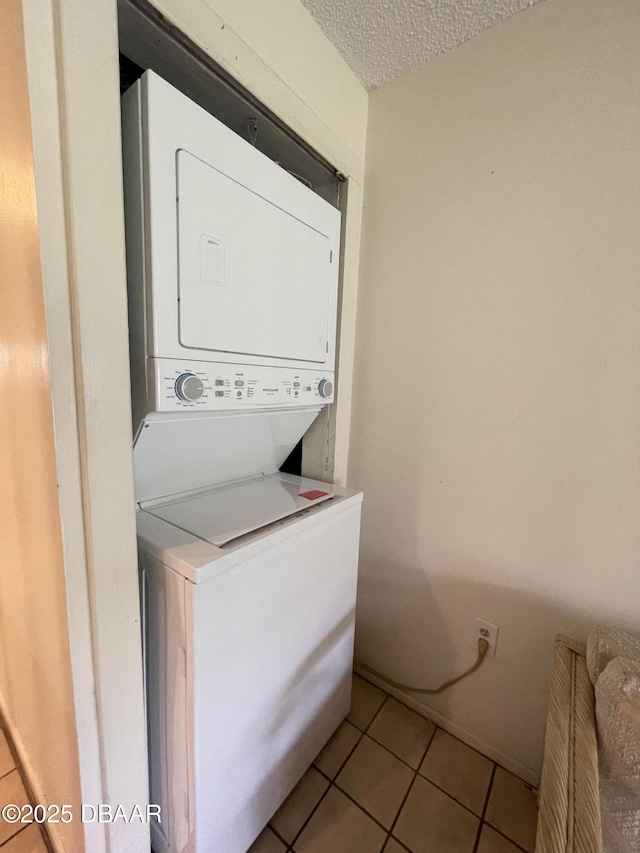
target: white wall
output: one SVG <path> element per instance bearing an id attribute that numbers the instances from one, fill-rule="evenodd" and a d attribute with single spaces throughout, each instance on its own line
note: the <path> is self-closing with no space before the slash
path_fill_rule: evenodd
<path id="1" fill-rule="evenodd" d="M 307 139 L 312 136 L 328 158 L 345 160 L 345 151 L 337 151 L 339 142 L 351 152 L 354 164 L 346 169 L 349 174 L 361 168 L 366 136 L 367 92 L 299 0 L 270 0 L 260 3 L 232 0 L 210 0 L 204 3 L 185 3 L 178 0 L 154 0 L 154 5 L 205 48 L 222 66 L 283 118 L 283 109 L 288 112 L 287 123 Z"/>
<path id="2" fill-rule="evenodd" d="M 365 490 L 357 643 L 359 657 L 396 678 L 430 686 L 465 668 L 475 658 L 467 637 L 475 614 L 501 626 L 497 655 L 475 675 L 428 703 L 450 728 L 534 780 L 541 760 L 552 639 L 558 630 L 582 637 L 597 620 L 640 629 L 640 312 L 640 5 L 634 0 L 547 0 L 418 70 L 381 87 L 370 95 L 354 417 L 349 480 Z"/>

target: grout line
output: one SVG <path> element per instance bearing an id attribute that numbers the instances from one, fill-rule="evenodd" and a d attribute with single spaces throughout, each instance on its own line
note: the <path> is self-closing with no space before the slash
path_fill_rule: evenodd
<path id="1" fill-rule="evenodd" d="M 340 786 L 335 780 L 331 784 L 335 787 L 349 799 L 355 805 L 387 833 L 387 840 L 384 842 L 387 843 L 408 796 L 409 792 L 413 785 L 417 776 L 419 776 L 432 785 L 471 814 L 482 823 L 480 816 L 439 786 L 419 774 L 418 770 L 410 766 L 400 759 L 393 753 L 381 744 L 380 744 L 388 753 L 398 760 L 411 770 L 414 775 L 403 799 L 400 804 L 395 817 L 390 828 L 385 827 L 381 822 L 347 791 Z M 426 746 L 420 762 L 421 765 L 435 737 L 437 727 L 435 727 Z M 364 733 L 357 743 L 359 743 L 365 735 Z M 485 809 L 488 799 L 488 793 L 485 802 Z M 329 779 L 324 773 L 323 777 Z M 344 767 L 346 760 L 342 766 Z M 338 775 L 336 773 L 336 781 Z"/>
<path id="2" fill-rule="evenodd" d="M 409 764 L 397 755 L 388 747 L 383 743 L 376 739 L 373 735 L 369 734 L 369 729 L 382 709 L 387 700 L 384 701 L 363 733 L 373 741 L 384 749 L 400 761 L 412 771 L 417 772 L 423 761 L 430 746 L 435 736 L 438 726 L 430 721 L 427 721 L 433 726 L 433 730 L 429 737 L 425 750 L 418 764 L 418 768 L 415 768 Z M 387 694 L 387 699 L 394 698 Z M 408 706 L 404 706 L 411 710 Z"/>
<path id="3" fill-rule="evenodd" d="M 496 773 L 497 766 L 498 765 L 494 764 L 486 794 L 485 801 L 481 816 L 482 821 L 484 821 L 488 807 L 489 802 L 492 791 Z"/>
<path id="4" fill-rule="evenodd" d="M 482 823 L 483 818 L 440 786 L 421 774 L 418 769 L 409 765 L 384 745 L 374 739 L 364 731 L 346 760 L 342 764 L 333 781 L 320 770 L 321 775 L 352 801 L 362 811 L 384 829 L 390 835 L 392 830 L 385 827 L 356 800 L 337 783 L 338 776 L 357 747 L 365 736 L 370 739 L 411 770 L 414 775 L 404 799 L 401 803 L 391 828 L 393 828 L 410 790 L 415 782 L 415 777 L 419 776 L 449 798 L 462 807 L 480 821 L 479 830 Z M 434 725 L 434 729 L 430 737 L 418 766 L 421 766 L 435 738 L 438 727 Z M 495 772 L 495 763 L 484 804 L 483 813 L 486 808 Z"/>
<path id="5" fill-rule="evenodd" d="M 439 727 L 437 723 L 425 714 L 420 713 L 413 708 L 412 708 L 401 699 L 387 692 L 377 684 L 370 680 L 365 676 L 353 670 L 353 674 L 365 681 L 370 685 L 385 693 L 386 699 L 391 699 L 397 702 L 423 719 L 425 719 L 433 725 Z"/>
<path id="6" fill-rule="evenodd" d="M 420 713 L 408 705 L 399 698 L 390 694 L 386 694 L 387 698 L 391 698 L 420 717 L 433 725 L 437 728 L 441 728 L 443 732 L 463 744 L 467 747 L 496 765 L 506 772 L 518 779 L 532 791 L 538 793 L 539 786 L 534 785 L 507 768 L 499 762 L 491 758 L 477 748 L 470 745 L 460 738 L 447 731 L 425 714 Z M 364 676 L 354 671 L 354 675 L 357 675 L 371 685 L 384 692 L 381 687 L 369 680 Z"/>
<path id="7" fill-rule="evenodd" d="M 18 836 L 26 831 L 31 824 L 24 824 L 20 829 L 0 844 L 0 850 L 6 847 L 15 840 Z M 38 827 L 40 837 L 48 853 L 52 849 L 49 844 L 42 831 L 42 824 L 36 824 Z"/>
<path id="8" fill-rule="evenodd" d="M 267 826 L 280 841 L 288 848 L 289 844 L 288 843 L 282 835 L 269 823 Z"/>
<path id="9" fill-rule="evenodd" d="M 341 765 L 332 780 L 316 766 L 316 768 L 324 778 L 329 780 L 330 786 L 334 787 L 348 799 L 386 833 L 381 852 L 386 846 L 391 835 L 391 829 L 385 826 L 345 790 L 337 784 L 338 777 L 359 745 L 366 736 L 411 770 L 414 776 L 394 818 L 392 825 L 394 825 L 408 793 L 413 784 L 417 770 L 406 763 L 385 746 L 367 733 L 389 699 L 391 694 L 386 694 L 384 699 L 365 728 L 361 729 L 352 722 L 348 721 L 359 732 L 360 736 Z M 435 726 L 419 763 L 423 760 L 435 734 Z M 315 807 L 314 812 L 318 807 L 329 789 L 328 789 Z M 291 850 L 300 833 L 302 828 L 292 843 Z"/>
<path id="10" fill-rule="evenodd" d="M 328 793 L 332 786 L 331 781 L 312 810 L 295 835 L 289 845 L 292 851 L 296 842 L 316 812 L 318 808 Z"/>
<path id="11" fill-rule="evenodd" d="M 312 763 L 312 767 L 326 780 L 331 784 L 332 780 L 327 774 L 316 765 Z"/>
<path id="12" fill-rule="evenodd" d="M 482 826 L 487 825 L 496 832 L 508 841 L 519 850 L 523 853 L 527 853 L 527 851 L 516 842 L 504 833 L 495 827 L 486 820 L 486 814 L 488 807 L 490 796 L 492 791 L 496 773 L 498 767 L 504 770 L 501 765 L 495 763 L 487 795 L 485 804 L 482 815 Z M 523 780 L 519 780 L 529 787 L 531 787 Z"/>
<path id="13" fill-rule="evenodd" d="M 394 830 L 397 823 L 399 817 L 410 794 L 414 786 L 417 775 L 417 771 L 415 771 L 414 776 L 401 803 L 396 815 L 389 830 L 388 831 L 390 837 Z"/>
<path id="14" fill-rule="evenodd" d="M 402 850 L 407 851 L 407 853 L 413 853 L 403 842 L 401 842 L 398 838 L 394 836 L 389 833 L 384 845 L 388 845 L 390 840 L 393 840 L 395 844 L 402 848 Z M 386 850 L 386 846 L 385 846 L 384 850 Z"/>
<path id="15" fill-rule="evenodd" d="M 30 824 L 25 824 L 18 831 L 6 839 L 0 846 L 0 850 L 1 850 L 17 839 L 20 834 L 24 833 Z M 40 830 L 40 835 L 42 839 L 42 833 Z M 45 843 L 46 848 L 46 843 L 43 838 L 43 843 Z M 38 825 L 39 831 L 40 829 L 40 825 Z"/>
<path id="16" fill-rule="evenodd" d="M 436 732 L 438 731 L 438 727 L 434 725 L 434 729 L 430 737 L 426 747 L 423 755 L 416 769 L 416 773 L 419 773 L 419 769 L 422 765 L 431 746 L 435 738 Z"/>
<path id="17" fill-rule="evenodd" d="M 465 804 L 458 800 L 451 794 L 430 779 L 426 777 L 419 773 L 416 774 L 424 781 L 428 783 L 459 805 L 471 814 L 477 819 L 481 821 L 480 816 Z"/>
<path id="18" fill-rule="evenodd" d="M 357 729 L 360 735 L 358 739 L 354 744 L 347 756 L 339 767 L 333 778 L 330 777 L 317 767 L 313 765 L 330 783 L 334 783 L 335 780 L 342 771 L 349 760 L 366 734 L 361 730 Z"/>
<path id="19" fill-rule="evenodd" d="M 462 744 L 468 749 L 474 752 L 492 763 L 502 767 L 499 763 L 494 760 L 478 749 L 472 746 L 444 729 L 442 729 L 444 734 Z M 529 785 L 523 778 L 515 776 L 516 778 L 521 779 L 522 782 Z M 503 768 L 507 772 L 511 773 L 511 775 L 517 775 Z"/>
<path id="20" fill-rule="evenodd" d="M 358 731 L 360 736 L 340 766 L 338 770 L 332 779 L 313 763 L 312 765 L 317 772 L 330 783 L 290 843 L 287 843 L 277 832 L 275 833 L 282 842 L 287 846 L 287 850 L 294 851 L 294 846 L 299 837 L 313 816 L 333 785 L 338 790 L 344 793 L 334 782 L 351 757 L 353 753 L 365 735 L 367 730 L 380 712 L 390 695 L 385 693 L 385 697 L 377 710 L 366 727 L 362 729 L 354 723 L 346 718 L 344 719 Z M 353 801 L 359 808 L 363 807 Z M 270 823 L 271 830 L 275 832 Z"/>
<path id="21" fill-rule="evenodd" d="M 376 740 L 376 738 L 368 733 L 368 729 L 372 724 L 375 718 L 382 709 L 382 708 L 388 699 L 393 699 L 407 709 L 433 725 L 434 727 L 434 731 L 430 739 L 427 751 L 431 745 L 435 736 L 436 731 L 441 727 L 439 726 L 429 718 L 418 713 L 414 709 L 407 705 L 398 698 L 387 693 L 385 699 L 379 709 L 374 716 L 369 725 L 364 731 L 365 735 L 366 734 L 373 740 L 388 751 L 402 762 L 413 770 L 413 768 L 392 752 L 383 744 Z M 443 733 L 447 735 L 472 750 L 479 755 L 492 763 L 494 767 L 489 788 L 489 792 L 491 789 L 493 784 L 493 780 L 495 773 L 496 768 L 499 767 L 505 772 L 517 779 L 521 782 L 530 790 L 535 793 L 539 789 L 525 780 L 521 777 L 506 768 L 498 762 L 490 758 L 483 753 L 479 750 L 467 744 L 459 738 L 442 729 Z M 419 768 L 418 773 L 424 778 L 440 790 L 442 791 L 457 802 L 459 802 L 456 798 L 440 787 L 425 776 L 419 773 Z M 383 690 L 379 686 L 367 680 L 365 676 L 359 675 L 359 677 L 366 681 L 370 684 L 375 687 L 379 690 Z M 462 803 L 459 803 L 477 817 L 478 815 Z M 420 768 L 426 755 L 426 750 L 419 765 Z M 488 798 L 485 804 L 485 810 L 488 803 Z M 524 848 L 520 848 L 518 844 L 519 849 L 524 850 Z M 507 838 L 502 832 L 503 837 Z M 353 673 L 357 675 L 357 673 Z"/>
<path id="22" fill-rule="evenodd" d="M 385 832 L 386 837 L 383 843 L 386 844 L 391 830 L 384 825 L 349 793 L 332 780 L 324 773 L 317 768 L 315 768 L 330 784 L 306 820 L 301 827 L 291 843 L 292 850 L 298 838 L 312 817 L 331 788 L 332 786 L 343 795 Z M 366 732 L 362 732 L 360 737 L 341 766 L 334 779 L 336 779 L 361 741 L 366 736 Z M 406 798 L 406 794 L 391 825 L 394 825 Z M 409 786 L 409 790 L 412 786 L 417 771 L 402 761 L 414 774 L 414 778 Z M 382 708 L 386 701 L 386 698 L 372 719 L 370 725 Z M 425 750 L 425 754 L 433 738 L 435 731 L 433 732 Z M 390 754 L 397 758 L 390 750 L 386 750 Z"/>
<path id="23" fill-rule="evenodd" d="M 532 792 L 537 794 L 539 786 L 535 786 L 502 765 L 498 762 L 488 758 L 486 755 L 484 757 L 491 761 L 498 767 L 506 773 L 520 781 L 524 785 Z M 477 750 L 481 756 L 485 754 L 483 754 Z"/>
<path id="24" fill-rule="evenodd" d="M 378 744 L 396 758 L 418 776 L 444 794 L 469 812 L 478 819 L 480 819 L 479 815 L 439 785 L 418 771 L 420 769 L 413 768 L 393 753 L 382 744 Z M 435 730 L 431 737 L 422 759 L 421 765 L 435 736 Z"/>
<path id="25" fill-rule="evenodd" d="M 364 737 L 367 737 L 399 761 L 406 767 L 436 788 L 473 815 L 475 817 L 481 819 L 477 813 L 460 801 L 454 796 L 427 777 L 421 774 L 419 770 L 435 737 L 438 727 L 434 725 L 434 730 L 430 736 L 417 768 L 413 767 L 368 733 L 361 730 L 361 736 L 345 760 L 336 774 L 333 780 L 324 773 L 318 768 L 314 766 L 323 777 L 332 783 L 351 798 L 349 794 L 340 787 L 337 782 L 338 776 L 357 747 Z M 368 814 L 364 808 L 354 800 L 358 806 Z M 495 771 L 495 765 L 492 773 L 491 782 Z"/>
<path id="26" fill-rule="evenodd" d="M 332 785 L 348 799 L 381 828 L 387 834 L 391 831 L 385 826 L 364 807 L 360 803 L 355 800 L 353 796 L 338 786 L 336 785 Z"/>
<path id="27" fill-rule="evenodd" d="M 33 806 L 37 805 L 30 781 L 23 767 L 16 749 L 11 732 L 8 730 L 2 717 L 0 717 L 0 730 L 3 734 L 11 755 L 14 762 L 14 767 L 6 774 L 2 777 L 3 779 L 12 772 L 17 771 L 18 774 L 28 798 L 28 803 Z M 48 853 L 52 853 L 54 848 L 47 828 L 46 823 L 38 823 L 40 837 Z M 5 840 L 1 846 L 4 846 L 28 827 L 25 824 L 20 830 Z"/>
<path id="28" fill-rule="evenodd" d="M 365 735 L 371 727 L 378 716 L 386 704 L 390 697 L 389 694 L 386 694 L 384 699 L 364 730 Z"/>
<path id="29" fill-rule="evenodd" d="M 477 853 L 483 826 L 486 822 L 485 818 L 497 768 L 502 766 L 472 747 L 468 747 L 491 762 L 493 767 L 481 815 L 479 815 L 419 771 L 440 727 L 427 718 L 422 718 L 433 724 L 433 730 L 418 764 L 418 768 L 414 768 L 398 756 L 390 749 L 367 732 L 371 727 L 392 695 L 386 693 L 384 699 L 366 726 L 361 728 L 352 721 L 345 718 L 359 733 L 358 738 L 332 778 L 314 764 L 312 766 L 329 784 L 307 818 L 296 833 L 292 841 L 288 842 L 269 824 L 270 829 L 286 847 L 286 853 L 295 853 L 295 844 L 333 786 L 387 834 L 381 851 L 385 850 L 391 838 L 410 853 L 410 849 L 393 835 L 398 820 L 418 776 L 451 799 L 479 820 L 478 829 L 472 853 Z M 388 829 L 352 796 L 337 784 L 336 780 L 365 736 L 367 737 L 411 770 L 413 777 L 401 802 L 390 828 Z M 499 830 L 487 823 L 495 831 L 523 853 L 528 853 L 523 848 Z M 396 699 L 399 704 L 416 714 L 413 709 Z M 520 780 L 532 788 L 524 780 Z M 507 771 L 518 778 L 515 774 Z"/>
<path id="30" fill-rule="evenodd" d="M 399 807 L 391 826 L 388 831 L 388 838 L 392 837 L 393 830 L 394 830 L 400 815 L 408 798 L 410 793 L 414 786 L 419 771 L 415 768 L 413 778 Z M 427 745 L 421 761 L 417 767 L 420 767 L 434 739 L 438 727 L 434 725 L 434 729 Z"/>
<path id="31" fill-rule="evenodd" d="M 18 835 L 25 831 L 27 825 L 23 825 L 23 826 L 5 840 L 0 846 L 0 850 L 11 842 L 18 837 Z"/>
<path id="32" fill-rule="evenodd" d="M 478 846 L 482 830 L 485 823 L 485 816 L 494 780 L 497 765 L 494 765 L 481 816 L 480 816 L 439 786 L 402 761 L 412 771 L 414 776 L 400 805 L 390 828 L 386 827 L 351 795 L 325 774 L 318 770 L 330 784 L 290 844 L 270 826 L 279 839 L 287 846 L 287 851 L 294 851 L 294 844 L 330 789 L 334 787 L 355 805 L 360 810 L 386 832 L 385 846 L 391 837 L 406 850 L 410 850 L 392 834 L 402 810 L 418 776 L 451 799 L 479 820 L 478 830 L 472 853 L 477 853 Z M 487 823 L 488 826 L 524 853 L 528 852 L 514 841 L 492 825 Z M 422 761 L 435 737 L 436 727 L 425 750 Z M 341 768 L 347 763 L 348 757 Z M 364 737 L 364 732 L 358 742 Z M 350 754 L 356 749 L 355 745 Z M 392 755 L 397 758 L 394 754 L 387 750 Z"/>
<path id="33" fill-rule="evenodd" d="M 478 848 L 485 821 L 485 817 L 491 793 L 496 772 L 496 764 L 494 763 L 489 783 L 487 790 L 483 807 L 480 818 L 480 821 L 473 850 L 473 853 L 477 853 Z"/>
<path id="34" fill-rule="evenodd" d="M 495 826 L 486 821 L 484 821 L 485 824 L 515 847 L 523 853 L 529 853 L 525 849 L 512 839 L 503 832 L 495 827 Z"/>
<path id="35" fill-rule="evenodd" d="M 268 824 L 277 836 L 287 847 L 287 851 L 294 851 L 294 845 L 303 830 L 311 819 L 332 785 L 335 783 L 331 778 L 318 767 L 314 764 L 310 765 L 325 779 L 329 782 L 328 786 L 306 820 L 300 828 L 290 843 L 277 833 L 271 824 Z M 361 741 L 364 736 L 364 731 L 360 729 L 352 723 L 350 723 L 359 733 L 358 739 L 340 766 L 334 777 L 335 780 L 342 770 Z M 380 710 L 379 708 L 374 718 Z"/>
<path id="36" fill-rule="evenodd" d="M 418 768 L 414 767 L 398 756 L 388 747 L 369 734 L 366 734 L 366 738 L 367 737 L 390 754 L 407 767 L 413 772 L 418 772 Z M 431 735 L 426 749 L 421 758 L 418 766 L 420 766 L 426 754 L 426 752 L 433 738 L 433 735 Z"/>
<path id="37" fill-rule="evenodd" d="M 436 729 L 441 729 L 443 733 L 462 744 L 469 749 L 516 778 L 534 792 L 538 791 L 537 787 L 528 782 L 524 779 L 506 768 L 498 762 L 492 759 L 476 748 L 471 746 L 464 741 L 448 732 L 428 717 L 419 713 L 396 697 L 386 693 L 386 698 L 383 704 L 384 705 L 387 699 L 392 699 L 405 708 L 418 716 L 422 719 L 434 726 L 434 734 Z M 373 721 L 382 708 L 382 705 L 374 717 L 366 729 L 360 729 L 352 723 L 358 730 L 368 734 L 368 728 L 372 725 Z M 376 740 L 375 736 L 368 735 L 374 740 L 382 746 L 385 745 Z M 382 689 L 372 682 L 366 682 L 380 690 Z M 358 676 L 366 681 L 367 679 L 363 676 Z M 433 740 L 433 736 L 432 736 L 429 743 Z M 422 759 L 424 761 L 424 755 Z"/>

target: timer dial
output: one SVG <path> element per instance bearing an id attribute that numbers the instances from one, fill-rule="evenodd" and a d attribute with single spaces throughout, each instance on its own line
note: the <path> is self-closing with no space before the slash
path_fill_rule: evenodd
<path id="1" fill-rule="evenodd" d="M 328 398 L 332 396 L 333 390 L 333 384 L 330 380 L 326 379 L 321 379 L 318 385 L 318 392 L 321 398 Z"/>
<path id="2" fill-rule="evenodd" d="M 204 389 L 204 385 L 200 378 L 190 373 L 184 373 L 176 379 L 175 388 L 176 396 L 181 400 L 191 402 L 198 400 L 203 395 Z"/>

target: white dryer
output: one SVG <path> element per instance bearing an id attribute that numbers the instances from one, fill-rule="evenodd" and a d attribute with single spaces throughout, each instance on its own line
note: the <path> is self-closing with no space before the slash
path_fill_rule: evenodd
<path id="1" fill-rule="evenodd" d="M 325 405 L 333 400 L 341 213 L 153 72 L 148 71 L 122 97 L 124 177 L 134 433 L 148 413 L 187 414 Z"/>
<path id="2" fill-rule="evenodd" d="M 162 806 L 162 820 L 151 827 L 155 853 L 244 853 L 349 711 L 361 495 L 311 480 L 278 473 L 281 465 L 333 393 L 340 213 L 153 73 L 147 72 L 123 97 L 123 145 L 134 433 L 134 466 L 144 634 L 151 801 Z"/>

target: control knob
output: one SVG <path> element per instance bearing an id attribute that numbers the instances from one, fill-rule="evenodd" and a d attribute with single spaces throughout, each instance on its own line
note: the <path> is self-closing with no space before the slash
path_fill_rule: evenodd
<path id="1" fill-rule="evenodd" d="M 333 384 L 330 380 L 326 379 L 321 379 L 318 385 L 318 392 L 321 398 L 328 398 L 332 396 L 333 392 Z"/>
<path id="2" fill-rule="evenodd" d="M 175 385 L 175 392 L 177 397 L 181 400 L 191 402 L 198 400 L 203 395 L 204 387 L 203 383 L 200 378 L 190 373 L 184 373 L 177 378 Z"/>

